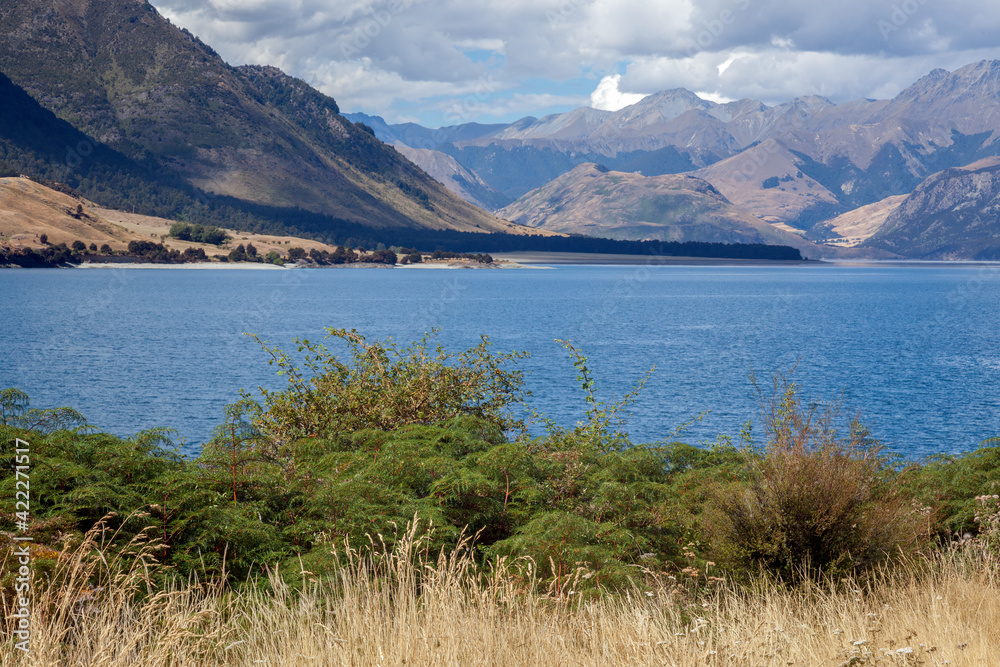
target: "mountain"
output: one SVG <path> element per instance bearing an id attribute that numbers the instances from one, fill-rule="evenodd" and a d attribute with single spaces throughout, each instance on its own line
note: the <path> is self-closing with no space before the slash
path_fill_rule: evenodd
<path id="1" fill-rule="evenodd" d="M 565 113 L 540 120 L 529 116 L 513 124 L 485 125 L 474 123 L 430 129 L 411 123 L 389 125 L 380 117 L 353 112 L 345 117 L 368 126 L 379 139 L 388 144 L 433 150 L 449 155 L 492 188 L 512 200 L 542 185 L 581 164 L 595 162 L 626 171 L 639 171 L 648 175 L 685 172 L 712 163 L 724 157 L 717 152 L 698 149 L 679 149 L 671 144 L 650 151 L 645 148 L 608 155 L 589 146 L 577 150 L 571 145 L 581 145 L 579 136 L 571 142 L 551 140 L 547 138 L 501 138 L 508 129 L 520 129 L 527 133 L 539 132 L 533 125 L 561 124 L 555 121 Z M 596 110 L 584 109 L 582 113 Z"/>
<path id="2" fill-rule="evenodd" d="M 414 123 L 408 123 L 389 125 L 383 118 L 362 113 L 348 113 L 343 116 L 353 122 L 363 124 L 370 128 L 379 139 L 391 145 L 401 143 L 411 147 L 431 149 L 446 142 L 466 141 L 493 134 L 506 128 L 507 124 L 497 124 L 487 125 L 476 123 L 471 123 L 434 129 L 429 129 Z"/>
<path id="3" fill-rule="evenodd" d="M 9 176 L 23 174 L 77 195 L 83 195 L 105 207 L 262 233 L 303 235 L 349 245 L 374 245 L 378 242 L 394 243 L 401 230 L 389 228 L 382 232 L 365 225 L 297 208 L 265 206 L 229 197 L 208 194 L 191 185 L 180 174 L 160 167 L 154 158 L 133 159 L 84 134 L 67 122 L 58 118 L 5 76 L 0 73 L 0 175 Z M 423 232 L 425 242 L 439 243 L 442 232 Z M 420 230 L 407 232 L 411 238 Z"/>
<path id="4" fill-rule="evenodd" d="M 689 175 L 665 175 L 646 177 L 633 173 L 616 172 L 592 163 L 579 166 L 499 211 L 499 215 L 523 225 L 561 232 L 619 239 L 703 242 L 781 244 L 797 248 L 806 256 L 815 258 L 823 254 L 821 249 L 799 236 L 777 228 L 747 214 L 734 206 L 707 181 Z"/>
<path id="5" fill-rule="evenodd" d="M 920 184 L 917 188 L 890 211 L 878 229 L 863 245 L 922 259 L 961 259 L 1000 260 L 1000 158 L 994 156 L 960 168 L 950 168 L 935 174 Z"/>
<path id="6" fill-rule="evenodd" d="M 739 154 L 690 173 L 711 182 L 733 203 L 746 212 L 766 222 L 803 229 L 811 226 L 809 222 L 829 217 L 844 210 L 836 195 L 815 178 L 803 170 L 803 160 L 785 144 L 785 137 L 768 139 Z"/>
<path id="7" fill-rule="evenodd" d="M 476 174 L 465 168 L 449 155 L 432 149 L 413 148 L 398 142 L 393 146 L 404 156 L 459 197 L 486 210 L 495 210 L 509 203 L 511 199 L 488 185 Z"/>
<path id="8" fill-rule="evenodd" d="M 294 218 L 306 212 L 364 228 L 480 231 L 517 230 L 456 196 L 394 150 L 377 140 L 369 131 L 341 116 L 336 101 L 272 67 L 230 67 L 209 47 L 160 16 L 145 0 L 108 0 L 100 3 L 81 0 L 21 0 L 0 5 L 0 71 L 42 105 L 83 135 L 84 139 L 58 147 L 70 162 L 85 164 L 97 145 L 143 167 L 151 180 L 171 179 L 205 193 L 265 207 L 271 214 L 285 210 Z M 100 194 L 90 190 L 87 194 L 98 201 Z"/>
<path id="9" fill-rule="evenodd" d="M 679 254 L 685 256 L 769 259 L 799 259 L 798 252 L 789 247 L 723 246 L 708 244 L 653 245 L 596 238 L 570 237 L 546 230 L 522 227 L 506 221 L 498 222 L 509 233 L 491 234 L 398 228 L 377 229 L 307 211 L 254 204 L 230 197 L 204 194 L 173 171 L 161 169 L 154 158 L 135 160 L 91 138 L 42 107 L 31 96 L 0 73 L 0 177 L 32 172 L 61 189 L 93 193 L 103 206 L 146 213 L 162 211 L 162 217 L 189 220 L 276 237 L 290 232 L 345 245 L 370 247 L 378 242 L 463 252 L 507 252 L 511 251 L 592 252 L 619 254 Z M 98 216 L 125 225 L 124 214 L 100 210 Z M 73 239 L 91 239 L 83 229 L 62 230 L 76 235 Z M 40 231 L 22 227 L 15 234 L 30 232 L 32 237 Z M 52 209 L 62 222 L 64 211 Z"/>
<path id="10" fill-rule="evenodd" d="M 490 186 L 509 197 L 522 197 L 587 163 L 597 163 L 616 171 L 646 175 L 685 174 L 709 181 L 734 207 L 779 229 L 842 247 L 858 246 L 933 255 L 970 257 L 978 253 L 974 244 L 991 242 L 977 230 L 968 231 L 968 243 L 958 240 L 969 230 L 951 229 L 943 246 L 886 236 L 883 245 L 861 243 L 881 228 L 877 222 L 861 220 L 868 211 L 880 219 L 903 214 L 903 209 L 891 214 L 886 206 L 866 207 L 886 201 L 899 202 L 933 175 L 1000 155 L 1000 61 L 981 61 L 950 72 L 935 69 L 890 100 L 856 100 L 839 105 L 819 96 L 804 96 L 773 107 L 748 99 L 724 103 L 711 102 L 683 89 L 660 91 L 616 112 L 584 108 L 539 118 L 529 117 L 505 126 L 458 126 L 425 131 L 421 138 L 429 147 L 447 154 Z M 401 136 L 400 128 L 383 122 L 376 134 Z M 948 217 L 951 226 L 964 224 L 971 219 L 965 214 Z M 530 218 L 519 202 L 512 209 Z M 410 137 L 418 134 L 412 125 L 405 127 Z M 961 189 L 965 181 L 948 180 Z M 927 241 L 925 231 L 916 235 Z"/>
<path id="11" fill-rule="evenodd" d="M 880 230 L 887 218 L 901 203 L 907 199 L 907 195 L 896 195 L 868 205 L 862 206 L 825 221 L 812 228 L 808 237 L 817 242 L 843 247 L 856 247 L 870 238 Z"/>

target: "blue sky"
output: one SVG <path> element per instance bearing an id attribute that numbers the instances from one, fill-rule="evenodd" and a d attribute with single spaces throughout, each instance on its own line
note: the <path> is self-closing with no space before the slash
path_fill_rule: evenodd
<path id="1" fill-rule="evenodd" d="M 716 101 L 749 97 L 774 105 L 802 95 L 820 94 L 838 103 L 862 97 L 887 99 L 934 68 L 954 69 L 981 59 L 1000 59 L 1000 5 L 993 0 L 843 0 L 811 4 L 796 0 L 549 0 L 275 0 L 151 0 L 162 14 L 210 44 L 231 64 L 270 64 L 301 78 L 335 98 L 343 110 L 383 116 L 389 122 L 417 122 L 430 127 L 468 122 L 505 122 L 588 106 L 615 109 L 659 90 L 684 87 Z"/>

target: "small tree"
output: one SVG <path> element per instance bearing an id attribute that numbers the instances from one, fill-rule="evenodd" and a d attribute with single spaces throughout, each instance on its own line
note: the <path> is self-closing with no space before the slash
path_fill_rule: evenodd
<path id="1" fill-rule="evenodd" d="M 48 243 L 48 239 L 47 234 L 44 233 L 40 235 L 39 240 L 42 245 L 47 245 Z"/>
<path id="2" fill-rule="evenodd" d="M 265 406 L 257 422 L 261 430 L 274 439 L 285 442 L 307 436 L 336 437 L 362 429 L 389 430 L 410 424 L 432 424 L 469 414 L 503 428 L 517 427 L 521 423 L 510 416 L 509 407 L 523 400 L 522 372 L 505 368 L 528 355 L 524 353 L 492 354 L 486 337 L 475 347 L 457 354 L 447 353 L 440 345 L 433 351 L 428 348 L 432 331 L 411 347 L 400 349 L 393 341 L 368 343 L 357 331 L 327 328 L 328 336 L 346 345 L 352 362 L 344 362 L 321 345 L 296 339 L 299 352 L 305 351 L 304 365 L 307 376 L 283 350 L 269 347 L 256 336 L 252 336 L 271 356 L 269 363 L 277 363 L 289 380 L 289 389 L 279 392 L 260 389 Z"/>
<path id="3" fill-rule="evenodd" d="M 371 262 L 393 265 L 397 264 L 397 255 L 391 251 L 386 249 L 381 249 L 373 252 L 367 260 Z"/>
<path id="4" fill-rule="evenodd" d="M 72 250 L 75 252 L 81 252 L 86 250 L 86 245 L 83 241 L 79 240 L 75 240 L 72 244 Z"/>
<path id="5" fill-rule="evenodd" d="M 213 439 L 203 447 L 201 460 L 208 468 L 224 472 L 225 483 L 234 504 L 239 502 L 246 493 L 241 493 L 249 482 L 245 480 L 247 469 L 266 465 L 268 458 L 263 445 L 266 441 L 253 423 L 253 418 L 259 413 L 259 406 L 251 400 L 244 399 L 226 407 L 226 421 L 216 428 Z"/>

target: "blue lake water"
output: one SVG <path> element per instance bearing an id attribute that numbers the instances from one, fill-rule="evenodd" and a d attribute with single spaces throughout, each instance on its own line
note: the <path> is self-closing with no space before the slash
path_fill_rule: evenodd
<path id="1" fill-rule="evenodd" d="M 134 270 L 3 270 L 0 276 L 0 386 L 27 390 L 35 407 L 73 406 L 97 427 L 125 436 L 156 425 L 175 428 L 186 452 L 193 454 L 221 420 L 224 406 L 238 398 L 239 390 L 283 386 L 266 356 L 243 332 L 252 332 L 285 347 L 297 336 L 318 340 L 324 327 L 355 328 L 368 337 L 409 342 L 440 326 L 439 340 L 450 350 L 468 349 L 486 333 L 497 351 L 526 350 L 533 356 L 523 362 L 533 407 L 567 425 L 582 417 L 586 409 L 570 357 L 554 339 L 570 339 L 588 355 L 600 398 L 609 399 L 624 392 L 654 364 L 657 368 L 633 408 L 628 430 L 635 442 L 667 438 L 678 426 L 708 411 L 681 438 L 694 443 L 736 434 L 756 410 L 749 372 L 763 376 L 798 365 L 793 377 L 814 400 L 842 399 L 847 411 L 857 411 L 876 436 L 907 457 L 970 450 L 1000 430 L 1000 267 L 963 265 L 842 265 L 799 267 L 703 267 L 565 266 L 552 270 L 457 271 L 356 269 L 271 271 L 154 269 Z"/>

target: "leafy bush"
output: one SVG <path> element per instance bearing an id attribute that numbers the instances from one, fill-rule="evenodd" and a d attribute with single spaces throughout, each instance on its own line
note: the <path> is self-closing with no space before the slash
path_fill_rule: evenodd
<path id="1" fill-rule="evenodd" d="M 216 227 L 197 224 L 192 224 L 179 222 L 172 224 L 167 235 L 181 240 L 217 245 L 222 245 L 230 238 L 225 231 Z"/>
<path id="2" fill-rule="evenodd" d="M 1000 438 L 994 438 L 986 441 L 974 451 L 961 455 L 936 455 L 920 466 L 913 468 L 904 479 L 908 490 L 919 498 L 921 504 L 927 506 L 932 513 L 928 518 L 928 525 L 935 526 L 939 538 L 944 541 L 967 535 L 975 535 L 982 527 L 975 519 L 981 507 L 976 497 L 1000 494 Z"/>
<path id="3" fill-rule="evenodd" d="M 277 363 L 289 381 L 289 389 L 279 392 L 261 390 L 264 406 L 258 420 L 261 430 L 278 442 L 289 442 L 302 437 L 334 438 L 341 434 L 370 429 L 387 431 L 409 424 L 433 424 L 464 415 L 471 415 L 502 428 L 516 427 L 520 422 L 510 416 L 510 408 L 523 400 L 522 371 L 508 370 L 507 366 L 525 357 L 525 353 L 492 354 L 486 337 L 475 347 L 459 354 L 447 353 L 439 344 L 434 351 L 428 350 L 431 333 L 409 348 L 399 348 L 393 341 L 368 343 L 357 331 L 327 328 L 327 338 L 334 338 L 345 344 L 352 361 L 347 363 L 330 353 L 324 346 L 297 339 L 298 352 L 306 352 L 303 362 L 311 377 L 306 377 L 286 353 L 277 348 L 269 348 L 256 336 L 252 336 L 272 356 L 268 363 Z"/>
<path id="4" fill-rule="evenodd" d="M 181 261 L 181 254 L 177 249 L 169 250 L 162 244 L 141 240 L 143 241 L 130 241 L 127 248 L 127 254 L 131 256 L 153 262 L 169 263 Z"/>
<path id="5" fill-rule="evenodd" d="M 750 446 L 745 452 L 747 463 L 745 480 L 720 487 L 713 497 L 717 520 L 712 531 L 717 552 L 731 563 L 744 566 L 761 566 L 789 580 L 815 575 L 839 575 L 864 571 L 881 562 L 912 552 L 922 537 L 922 517 L 909 496 L 895 482 L 895 472 L 878 442 L 854 419 L 845 438 L 834 425 L 839 416 L 836 405 L 821 412 L 816 406 L 804 408 L 794 383 L 780 375 L 773 378 L 772 395 L 766 399 L 760 394 L 767 443 L 762 452 Z"/>
<path id="6" fill-rule="evenodd" d="M 373 252 L 366 260 L 370 262 L 394 265 L 397 263 L 397 255 L 389 249 L 381 249 Z"/>

